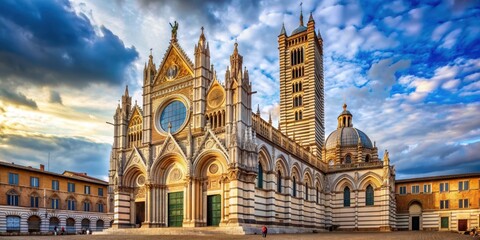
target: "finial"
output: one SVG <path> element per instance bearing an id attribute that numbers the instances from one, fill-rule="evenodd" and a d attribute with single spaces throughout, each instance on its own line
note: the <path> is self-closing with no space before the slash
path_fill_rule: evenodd
<path id="1" fill-rule="evenodd" d="M 257 115 L 260 115 L 259 103 L 257 106 Z"/>
<path id="2" fill-rule="evenodd" d="M 237 54 L 238 52 L 238 45 L 237 40 L 235 37 L 234 50 L 234 54 Z"/>
<path id="3" fill-rule="evenodd" d="M 174 21 L 174 22 L 173 26 L 172 23 L 169 23 L 172 29 L 171 32 L 172 34 L 171 39 L 174 41 L 178 40 L 177 39 L 177 35 L 178 25 L 177 21 Z"/>
<path id="4" fill-rule="evenodd" d="M 135 107 L 137 104 L 137 100 L 135 100 Z"/>
<path id="5" fill-rule="evenodd" d="M 283 22 L 282 24 L 282 28 L 280 34 L 281 35 L 285 35 L 286 33 L 285 27 Z"/>
<path id="6" fill-rule="evenodd" d="M 303 2 L 301 2 L 300 5 L 301 9 L 300 20 L 300 26 L 304 26 L 303 21 L 303 7 L 302 9 Z"/>
<path id="7" fill-rule="evenodd" d="M 309 20 L 310 21 L 308 22 L 313 21 L 313 16 L 312 12 L 310 12 Z"/>
<path id="8" fill-rule="evenodd" d="M 123 95 L 128 96 L 129 95 L 128 86 L 129 85 L 126 85 L 125 94 Z"/>
<path id="9" fill-rule="evenodd" d="M 345 103 L 344 102 L 343 106 L 344 112 L 347 108 L 347 104 Z"/>
<path id="10" fill-rule="evenodd" d="M 201 29 L 203 35 L 204 32 L 204 27 L 202 25 Z"/>
<path id="11" fill-rule="evenodd" d="M 270 110 L 269 115 L 269 123 L 271 126 L 272 122 L 272 114 Z"/>
<path id="12" fill-rule="evenodd" d="M 152 52 L 153 48 L 150 48 L 150 56 L 152 56 Z"/>

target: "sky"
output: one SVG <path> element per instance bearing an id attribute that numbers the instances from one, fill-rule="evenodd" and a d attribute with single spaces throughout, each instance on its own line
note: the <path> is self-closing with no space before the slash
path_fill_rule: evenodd
<path id="1" fill-rule="evenodd" d="M 0 160 L 35 167 L 45 163 L 48 170 L 61 173 L 65 170 L 83 172 L 106 180 L 114 128 L 104 122 L 112 122 L 115 109 L 127 84 L 134 101 L 141 105 L 143 68 L 151 49 L 156 65 L 160 64 L 170 41 L 170 22 L 179 22 L 178 41 L 190 58 L 203 26 L 218 77 L 221 82 L 236 40 L 256 93 L 253 98 L 254 110 L 258 104 L 264 119 L 271 113 L 276 127 L 279 110 L 279 71 L 277 38 L 284 22 L 288 36 L 299 24 L 299 15 L 302 8 L 306 22 L 311 12 L 324 43 L 324 60 L 326 136 L 336 128 L 336 120 L 345 101 L 353 115 L 353 125 L 367 134 L 377 145 L 380 157 L 387 148 L 391 161 L 396 167 L 397 179 L 474 172 L 480 172 L 480 6 L 476 0 L 442 1 L 304 1 L 300 8 L 300 1 L 214 0 L 194 1 L 138 0 L 96 1 L 92 0 L 24 1 L 4 0 L 0 9 Z"/>

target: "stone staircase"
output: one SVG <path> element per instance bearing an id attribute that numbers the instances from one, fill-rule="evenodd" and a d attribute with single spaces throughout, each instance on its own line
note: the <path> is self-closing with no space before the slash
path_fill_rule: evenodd
<path id="1" fill-rule="evenodd" d="M 218 234 L 241 235 L 245 235 L 246 233 L 242 227 L 237 226 L 235 227 L 175 227 L 153 228 L 122 228 L 118 229 L 110 228 L 100 232 L 94 232 L 93 235 L 213 235 Z"/>

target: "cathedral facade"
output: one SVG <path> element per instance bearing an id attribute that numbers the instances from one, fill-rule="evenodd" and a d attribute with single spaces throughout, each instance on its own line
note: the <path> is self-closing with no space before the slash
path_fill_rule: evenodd
<path id="1" fill-rule="evenodd" d="M 252 111 L 252 96 L 256 79 L 250 79 L 237 43 L 233 47 L 230 62 L 223 79 L 219 78 L 210 61 L 209 45 L 202 30 L 195 48 L 193 62 L 182 49 L 177 40 L 178 23 L 173 29 L 169 46 L 158 68 L 151 54 L 144 68 L 143 85 L 143 105 L 132 104 L 127 87 L 114 116 L 114 141 L 111 154 L 109 180 L 114 193 L 114 226 L 119 228 L 128 227 L 194 227 L 215 226 L 235 229 L 242 233 L 255 233 L 263 225 L 267 225 L 270 232 L 309 232 L 335 228 L 349 230 L 390 230 L 395 228 L 396 215 L 394 168 L 390 166 L 387 152 L 379 159 L 377 148 L 367 135 L 353 126 L 353 117 L 345 104 L 338 118 L 337 129 L 325 139 L 323 59 L 323 39 L 315 29 L 315 22 L 311 15 L 305 26 L 302 14 L 299 25 L 289 36 L 283 26 L 278 37 L 280 70 L 280 115 L 278 127 L 273 127 L 271 119 L 263 120 L 259 111 Z"/>

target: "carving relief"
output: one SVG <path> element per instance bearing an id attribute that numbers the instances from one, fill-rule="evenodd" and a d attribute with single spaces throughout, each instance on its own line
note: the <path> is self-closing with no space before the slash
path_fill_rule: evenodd
<path id="1" fill-rule="evenodd" d="M 174 168 L 170 173 L 169 178 L 170 182 L 176 182 L 181 180 L 183 175 L 180 169 L 176 168 Z"/>
<path id="2" fill-rule="evenodd" d="M 209 168 L 209 172 L 212 174 L 216 174 L 218 172 L 218 168 L 219 169 L 217 164 L 213 163 L 214 164 L 211 164 Z"/>
<path id="3" fill-rule="evenodd" d="M 145 198 L 145 187 L 137 187 L 139 188 L 135 188 L 134 193 L 135 199 L 141 198 Z"/>
<path id="4" fill-rule="evenodd" d="M 143 174 L 138 176 L 136 182 L 138 187 L 139 186 L 144 186 L 145 184 L 145 177 Z"/>

